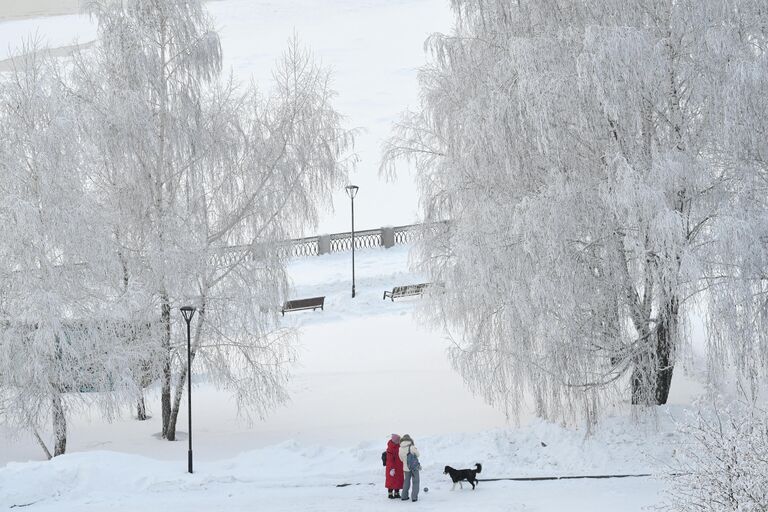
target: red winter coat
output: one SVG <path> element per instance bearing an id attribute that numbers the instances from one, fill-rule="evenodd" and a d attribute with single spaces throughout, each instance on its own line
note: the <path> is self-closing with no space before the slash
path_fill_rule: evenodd
<path id="1" fill-rule="evenodd" d="M 387 444 L 386 457 L 386 472 L 385 487 L 388 489 L 402 489 L 404 480 L 403 466 L 399 458 L 399 444 L 396 444 L 390 439 Z M 394 468 L 394 477 L 389 473 Z"/>

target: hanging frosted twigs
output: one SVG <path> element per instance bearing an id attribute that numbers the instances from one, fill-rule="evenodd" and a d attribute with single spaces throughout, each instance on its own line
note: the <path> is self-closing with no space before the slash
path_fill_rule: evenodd
<path id="1" fill-rule="evenodd" d="M 425 222 L 450 220 L 443 233 L 425 237 L 419 246 L 422 264 L 431 281 L 445 283 L 445 293 L 431 297 L 426 314 L 449 331 L 456 344 L 449 354 L 471 389 L 513 417 L 530 398 L 540 416 L 595 421 L 603 403 L 623 400 L 642 406 L 667 403 L 677 361 L 690 340 L 688 322 L 698 306 L 708 304 L 710 364 L 720 369 L 734 361 L 756 383 L 768 367 L 767 313 L 759 307 L 768 287 L 762 277 L 768 267 L 765 163 L 768 153 L 766 107 L 766 13 L 761 1 L 600 0 L 596 2 L 564 1 L 453 0 L 456 17 L 454 31 L 428 39 L 431 63 L 420 71 L 421 103 L 419 110 L 406 113 L 385 145 L 382 172 L 389 175 L 400 158 L 415 162 Z"/>

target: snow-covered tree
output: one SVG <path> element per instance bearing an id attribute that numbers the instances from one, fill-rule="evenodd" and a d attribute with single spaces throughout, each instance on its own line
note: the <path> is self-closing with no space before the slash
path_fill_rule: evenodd
<path id="1" fill-rule="evenodd" d="M 88 164 L 99 191 L 106 218 L 111 219 L 115 250 L 124 267 L 122 282 L 132 294 L 145 295 L 158 309 L 163 330 L 162 405 L 163 435 L 173 441 L 186 375 L 186 364 L 177 364 L 179 371 L 174 378 L 174 363 L 186 363 L 185 336 L 180 315 L 171 315 L 174 309 L 189 303 L 197 307 L 193 353 L 204 363 L 206 373 L 219 385 L 234 389 L 240 402 L 259 415 L 285 399 L 286 362 L 292 359 L 289 334 L 279 329 L 274 306 L 282 301 L 286 282 L 282 255 L 277 252 L 277 242 L 288 237 L 294 227 L 312 225 L 332 192 L 343 184 L 351 160 L 345 156 L 353 137 L 341 127 L 341 118 L 333 107 L 328 72 L 317 66 L 310 55 L 294 41 L 276 68 L 274 93 L 261 95 L 252 87 L 244 91 L 220 78 L 221 58 L 218 38 L 198 1 L 132 0 L 121 2 L 93 2 L 92 9 L 99 23 L 99 38 L 93 51 L 77 57 L 77 96 L 82 99 L 84 126 L 93 144 Z"/>
<path id="2" fill-rule="evenodd" d="M 725 405 L 721 398 L 717 398 L 712 406 L 706 406 L 691 414 L 678 428 L 681 441 L 675 452 L 672 464 L 664 478 L 666 482 L 666 498 L 663 508 L 680 512 L 731 512 L 768 510 L 768 415 L 752 402 L 737 400 Z"/>
<path id="3" fill-rule="evenodd" d="M 88 193 L 87 181 L 81 169 L 82 155 L 73 100 L 61 83 L 60 68 L 54 60 L 34 46 L 29 46 L 13 62 L 14 69 L 0 78 L 0 272 L 0 419 L 16 430 L 31 431 L 49 457 L 65 453 L 67 440 L 67 418 L 71 411 L 97 401 L 109 418 L 127 396 L 135 393 L 131 371 L 141 364 L 140 355 L 151 357 L 151 323 L 125 313 L 139 309 L 127 308 L 117 292 L 106 284 L 120 269 L 110 254 L 109 236 Z M 44 440 L 45 424 L 51 422 L 54 441 L 51 450 Z M 89 395 L 82 391 L 99 391 Z"/>
<path id="4" fill-rule="evenodd" d="M 513 415 L 530 395 L 540 415 L 568 418 L 580 413 L 593 420 L 603 401 L 629 395 L 633 404 L 662 404 L 668 397 L 677 351 L 685 344 L 687 308 L 706 285 L 719 246 L 728 245 L 738 185 L 754 170 L 725 132 L 727 125 L 753 127 L 765 116 L 757 109 L 728 110 L 743 97 L 749 73 L 733 74 L 734 69 L 752 70 L 764 64 L 765 12 L 759 1 L 745 0 L 700 2 L 661 0 L 583 2 L 572 0 L 514 1 L 504 0 L 452 1 L 457 20 L 453 34 L 434 36 L 429 42 L 434 61 L 421 72 L 422 103 L 420 111 L 407 114 L 385 148 L 384 170 L 402 157 L 415 160 L 426 221 L 450 221 L 424 238 L 420 258 L 433 280 L 444 283 L 444 293 L 434 295 L 433 318 L 447 327 L 456 339 L 451 359 L 472 389 Z"/>
<path id="5" fill-rule="evenodd" d="M 206 85 L 221 70 L 221 51 L 218 38 L 200 3 L 171 0 L 134 0 L 116 2 L 104 1 L 90 2 L 89 7 L 98 23 L 98 39 L 92 60 L 79 60 L 78 97 L 94 106 L 95 118 L 90 131 L 97 134 L 97 157 L 102 156 L 103 164 L 98 179 L 106 185 L 114 184 L 107 202 L 120 195 L 121 200 L 113 204 L 116 208 L 113 231 L 125 265 L 124 284 L 139 287 L 155 302 L 163 329 L 161 344 L 164 353 L 161 382 L 162 434 L 166 435 L 171 416 L 172 350 L 172 309 L 180 304 L 173 303 L 188 282 L 187 234 L 177 200 L 185 169 L 190 165 L 190 132 Z"/>
<path id="6" fill-rule="evenodd" d="M 195 235 L 195 250 L 200 256 L 199 270 L 195 274 L 194 298 L 199 309 L 192 352 L 201 356 L 204 370 L 217 384 L 234 392 L 242 411 L 262 416 L 269 408 L 286 400 L 287 363 L 294 358 L 291 346 L 292 332 L 280 329 L 275 305 L 281 304 L 286 295 L 285 255 L 280 244 L 298 229 L 316 225 L 319 207 L 346 181 L 348 160 L 344 155 L 351 142 L 350 134 L 341 128 L 341 119 L 330 103 L 334 93 L 328 88 L 328 73 L 313 63 L 310 54 L 294 40 L 279 63 L 275 75 L 275 92 L 263 100 L 253 88 L 242 95 L 230 87 L 217 91 L 205 106 L 196 140 L 203 157 L 192 167 L 183 200 L 189 207 L 188 227 Z M 183 393 L 187 369 L 181 367 L 176 383 L 169 436 L 173 433 Z"/>
<path id="7" fill-rule="evenodd" d="M 726 233 L 717 240 L 708 268 L 706 284 L 708 301 L 710 338 L 708 354 L 712 378 L 720 381 L 727 376 L 726 369 L 735 368 L 742 384 L 752 399 L 758 398 L 768 375 L 768 175 L 768 97 L 765 93 L 768 87 L 768 24 L 764 9 L 762 13 L 753 12 L 742 19 L 740 34 L 755 54 L 752 60 L 729 59 L 722 63 L 725 72 L 732 78 L 722 91 L 727 95 L 721 107 L 719 122 L 722 128 L 721 145 L 730 151 L 722 155 L 729 171 L 726 175 L 732 192 L 729 204 L 721 226 Z"/>

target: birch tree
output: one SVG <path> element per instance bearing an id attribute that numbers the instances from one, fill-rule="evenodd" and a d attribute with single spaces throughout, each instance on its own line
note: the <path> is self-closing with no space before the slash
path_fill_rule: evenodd
<path id="1" fill-rule="evenodd" d="M 285 253 L 280 248 L 293 231 L 316 224 L 319 209 L 346 180 L 348 165 L 355 161 L 344 155 L 352 142 L 350 133 L 341 128 L 341 116 L 332 108 L 328 72 L 314 64 L 310 53 L 293 40 L 275 69 L 275 91 L 264 99 L 252 88 L 242 94 L 228 86 L 216 91 L 204 107 L 197 148 L 205 153 L 199 164 L 191 167 L 190 182 L 198 185 L 185 187 L 185 204 L 189 205 L 190 228 L 195 235 L 195 251 L 201 256 L 193 294 L 199 311 L 191 357 L 201 356 L 202 367 L 219 386 L 233 391 L 242 412 L 262 418 L 270 408 L 285 401 L 288 365 L 294 358 L 291 342 L 294 334 L 280 327 L 275 306 L 286 297 Z M 185 386 L 186 369 L 181 367 L 176 382 L 169 437 L 173 434 Z"/>
<path id="2" fill-rule="evenodd" d="M 126 396 L 134 392 L 130 373 L 139 364 L 138 353 L 151 357 L 151 326 L 125 313 L 139 310 L 127 307 L 115 289 L 105 285 L 118 267 L 110 256 L 109 237 L 88 194 L 82 163 L 74 102 L 62 85 L 59 65 L 36 46 L 29 44 L 13 62 L 13 70 L 0 78 L 0 231 L 2 255 L 0 289 L 0 420 L 15 430 L 31 431 L 48 457 L 65 454 L 67 443 L 67 419 L 73 411 L 95 404 L 102 406 L 105 417 L 112 417 Z M 52 447 L 43 439 L 49 429 L 53 434 Z M 87 395 L 82 391 L 99 391 Z"/>
<path id="3" fill-rule="evenodd" d="M 98 38 L 93 59 L 80 58 L 78 83 L 79 96 L 93 107 L 94 119 L 91 132 L 97 134 L 97 146 L 105 156 L 99 177 L 113 197 L 122 196 L 113 215 L 116 240 L 125 265 L 123 281 L 143 288 L 157 308 L 163 332 L 160 342 L 163 352 L 161 375 L 161 401 L 162 435 L 166 437 L 171 415 L 172 391 L 172 308 L 179 306 L 173 302 L 185 285 L 187 261 L 185 247 L 186 232 L 177 205 L 181 175 L 189 165 L 190 126 L 205 85 L 221 70 L 221 50 L 218 38 L 199 2 L 183 2 L 172 0 L 131 0 L 125 2 L 93 1 L 89 7 L 98 24 Z"/>
<path id="4" fill-rule="evenodd" d="M 766 17 L 757 1 L 677 2 L 664 0 L 583 2 L 559 0 L 528 2 L 454 0 L 457 23 L 451 35 L 436 35 L 428 43 L 434 61 L 421 72 L 422 109 L 406 115 L 385 147 L 383 170 L 388 171 L 399 157 L 415 159 L 426 221 L 451 221 L 426 238 L 421 248 L 422 261 L 433 280 L 445 283 L 445 293 L 434 298 L 433 318 L 450 329 L 456 342 L 450 356 L 470 387 L 514 416 L 529 395 L 542 416 L 594 419 L 603 401 L 626 397 L 637 405 L 664 404 L 668 398 L 677 352 L 686 343 L 686 311 L 705 285 L 718 245 L 727 245 L 735 191 L 747 174 L 736 145 L 724 143 L 722 119 L 741 93 L 745 79 L 728 71 L 764 62 L 764 52 L 752 42 L 761 39 Z M 760 112 L 729 111 L 733 123 L 753 127 Z"/>
<path id="5" fill-rule="evenodd" d="M 352 145 L 352 134 L 341 127 L 342 117 L 333 109 L 329 73 L 315 64 L 310 53 L 293 40 L 274 74 L 274 92 L 261 95 L 253 86 L 244 90 L 220 77 L 221 58 L 218 39 L 199 2 L 133 0 L 120 3 L 93 2 L 93 10 L 99 22 L 99 38 L 94 55 L 82 54 L 77 61 L 77 94 L 82 100 L 94 150 L 89 165 L 105 193 L 101 203 L 113 206 L 111 217 L 117 253 L 124 267 L 123 283 L 137 294 L 146 294 L 159 310 L 164 358 L 161 373 L 162 435 L 173 441 L 186 375 L 186 357 L 177 350 L 186 344 L 180 316 L 171 311 L 190 302 L 198 308 L 194 328 L 193 357 L 199 356 L 215 383 L 233 390 L 244 411 L 259 415 L 286 398 L 287 365 L 293 358 L 290 333 L 280 330 L 274 306 L 282 301 L 286 286 L 284 258 L 276 248 L 296 227 L 312 227 L 320 209 L 328 205 L 331 192 L 341 186 L 354 159 L 346 154 Z"/>

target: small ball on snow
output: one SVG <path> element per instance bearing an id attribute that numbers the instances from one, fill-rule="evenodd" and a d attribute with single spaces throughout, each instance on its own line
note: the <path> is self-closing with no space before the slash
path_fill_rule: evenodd
<path id="1" fill-rule="evenodd" d="M 425 492 L 425 493 L 429 491 L 429 488 L 428 487 L 424 487 L 423 491 Z"/>

